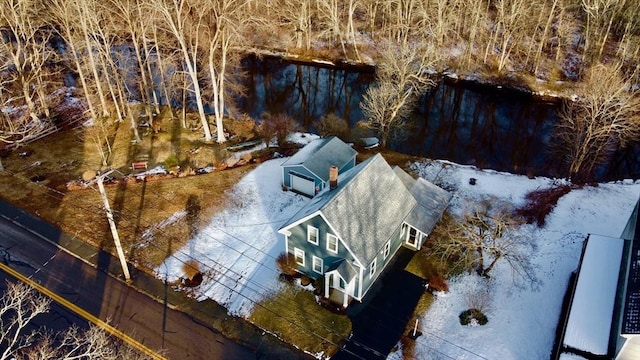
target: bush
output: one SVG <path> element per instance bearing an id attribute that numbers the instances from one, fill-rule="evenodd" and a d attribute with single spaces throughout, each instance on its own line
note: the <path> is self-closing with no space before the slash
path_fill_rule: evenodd
<path id="1" fill-rule="evenodd" d="M 339 117 L 333 113 L 324 116 L 318 121 L 317 127 L 319 134 L 323 137 L 336 136 L 342 139 L 347 139 L 349 135 L 349 127 L 348 122 L 344 119 Z"/>
<path id="2" fill-rule="evenodd" d="M 546 216 L 553 210 L 560 198 L 571 191 L 572 187 L 571 185 L 561 185 L 556 187 L 545 189 L 536 190 L 529 193 L 526 196 L 527 203 L 522 207 L 516 210 L 516 214 L 523 217 L 525 221 L 529 224 L 536 222 L 539 227 L 541 227 L 545 225 Z"/>
<path id="3" fill-rule="evenodd" d="M 188 279 L 193 279 L 199 272 L 200 274 L 199 264 L 197 261 L 193 260 L 188 260 L 183 264 L 182 268 L 185 275 Z"/>
<path id="4" fill-rule="evenodd" d="M 257 125 L 256 121 L 247 114 L 243 114 L 240 118 L 232 121 L 228 121 L 224 128 L 228 128 L 229 131 L 234 134 L 238 137 L 239 141 L 243 141 L 254 138 L 256 135 L 256 131 Z"/>
<path id="5" fill-rule="evenodd" d="M 276 258 L 276 263 L 278 267 L 282 273 L 288 276 L 293 276 L 297 274 L 296 267 L 297 269 L 297 264 L 295 260 L 295 256 L 290 253 L 282 253 Z"/>
<path id="6" fill-rule="evenodd" d="M 447 292 L 448 290 L 448 284 L 447 284 L 445 279 L 442 275 L 438 274 L 433 275 L 428 281 L 428 286 L 430 291 L 443 292 Z"/>
<path id="7" fill-rule="evenodd" d="M 480 310 L 475 308 L 471 308 L 462 312 L 459 316 L 460 321 L 461 325 L 475 325 L 473 324 L 483 325 L 487 324 L 488 320 L 485 314 Z"/>
<path id="8" fill-rule="evenodd" d="M 179 165 L 179 161 L 176 155 L 175 154 L 171 154 L 165 159 L 164 164 L 166 169 L 171 169 L 176 167 Z"/>
<path id="9" fill-rule="evenodd" d="M 264 115 L 262 121 L 258 128 L 258 132 L 268 146 L 271 139 L 275 138 L 279 147 L 281 147 L 285 144 L 287 136 L 291 133 L 294 132 L 297 126 L 296 121 L 284 114 L 280 114 L 276 115 Z"/>

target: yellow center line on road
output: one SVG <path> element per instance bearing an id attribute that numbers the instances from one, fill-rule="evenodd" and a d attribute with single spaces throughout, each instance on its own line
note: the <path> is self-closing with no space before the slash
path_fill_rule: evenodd
<path id="1" fill-rule="evenodd" d="M 144 354 L 158 360 L 166 360 L 166 358 L 152 350 L 148 348 L 131 337 L 105 322 L 83 309 L 72 303 L 36 282 L 30 279 L 8 266 L 1 262 L 0 263 L 0 269 L 3 270 L 23 282 L 29 285 L 41 293 L 55 301 L 83 318 L 100 327 L 110 334 L 117 337 Z"/>

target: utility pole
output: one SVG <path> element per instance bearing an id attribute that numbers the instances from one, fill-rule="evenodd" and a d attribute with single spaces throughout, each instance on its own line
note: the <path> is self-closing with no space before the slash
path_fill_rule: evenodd
<path id="1" fill-rule="evenodd" d="M 125 257 L 120 241 L 118 233 L 111 208 L 110 207 L 109 203 L 103 183 L 105 177 L 112 173 L 115 170 L 111 169 L 104 173 L 96 176 L 98 187 L 100 193 L 103 201 L 107 217 L 116 248 L 119 259 L 122 267 L 125 279 L 127 282 L 131 281 L 127 263 Z"/>

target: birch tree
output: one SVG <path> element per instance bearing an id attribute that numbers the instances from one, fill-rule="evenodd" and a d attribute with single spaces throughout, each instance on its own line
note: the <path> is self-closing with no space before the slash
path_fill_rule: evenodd
<path id="1" fill-rule="evenodd" d="M 208 10 L 211 17 L 209 22 L 210 26 L 208 55 L 208 62 L 210 78 L 213 96 L 212 95 L 214 113 L 216 121 L 217 137 L 217 142 L 222 143 L 227 141 L 223 125 L 223 120 L 225 112 L 225 93 L 227 89 L 228 79 L 228 69 L 233 61 L 231 51 L 232 47 L 240 42 L 243 25 L 243 20 L 242 11 L 245 4 L 245 0 L 218 0 L 210 4 L 211 6 Z"/>
<path id="2" fill-rule="evenodd" d="M 65 52 L 67 57 L 72 61 L 81 84 L 81 85 L 91 118 L 97 119 L 98 115 L 94 102 L 94 98 L 91 94 L 87 78 L 88 76 L 82 63 L 84 59 L 81 55 L 81 50 L 79 47 L 80 39 L 76 30 L 77 26 L 74 20 L 79 15 L 77 8 L 73 6 L 73 2 L 65 0 L 51 0 L 49 4 L 50 18 L 51 24 L 61 38 L 65 41 L 65 45 L 68 51 Z"/>
<path id="3" fill-rule="evenodd" d="M 153 10 L 159 14 L 160 20 L 158 24 L 167 34 L 173 37 L 177 45 L 177 49 L 182 55 L 182 62 L 191 81 L 192 93 L 195 99 L 199 117 L 204 134 L 204 139 L 207 143 L 212 141 L 212 135 L 209 126 L 208 120 L 205 113 L 199 76 L 199 65 L 198 60 L 201 55 L 201 36 L 205 25 L 204 20 L 204 14 L 201 10 L 202 4 L 194 0 L 152 0 Z"/>
<path id="4" fill-rule="evenodd" d="M 10 77 L 9 81 L 17 87 L 22 98 L 27 107 L 27 111 L 32 121 L 32 126 L 41 127 L 45 125 L 39 115 L 40 111 L 48 113 L 48 105 L 46 99 L 46 91 L 42 88 L 47 81 L 45 77 L 47 70 L 45 65 L 54 54 L 48 45 L 49 33 L 41 31 L 42 22 L 38 17 L 40 12 L 44 10 L 41 3 L 35 0 L 7 0 L 0 7 L 0 29 L 4 31 L 0 43 L 2 51 L 6 56 L 5 61 L 10 61 L 10 67 L 6 68 L 5 73 Z M 40 102 L 40 107 L 35 103 Z"/>

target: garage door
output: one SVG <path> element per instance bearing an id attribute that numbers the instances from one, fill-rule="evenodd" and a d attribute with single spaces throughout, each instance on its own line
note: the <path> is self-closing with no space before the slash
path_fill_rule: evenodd
<path id="1" fill-rule="evenodd" d="M 291 174 L 291 188 L 296 191 L 313 197 L 315 194 L 315 184 L 313 180 L 303 177 L 297 175 Z"/>

